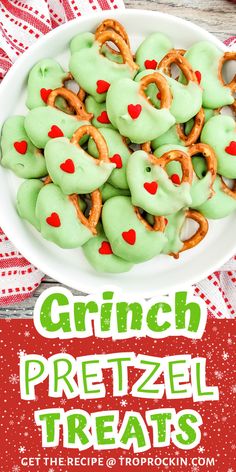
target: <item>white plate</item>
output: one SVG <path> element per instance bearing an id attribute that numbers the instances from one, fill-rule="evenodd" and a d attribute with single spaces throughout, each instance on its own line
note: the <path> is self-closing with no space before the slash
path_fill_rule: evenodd
<path id="1" fill-rule="evenodd" d="M 236 245 L 236 219 L 235 214 L 225 219 L 211 222 L 209 233 L 205 239 L 198 247 L 181 255 L 179 261 L 167 256 L 161 256 L 142 264 L 136 265 L 129 273 L 116 275 L 96 273 L 85 259 L 80 249 L 74 250 L 63 250 L 44 240 L 40 234 L 18 216 L 15 206 L 16 194 L 20 181 L 11 172 L 4 169 L 0 166 L 0 225 L 13 243 L 26 258 L 48 275 L 64 284 L 87 293 L 91 293 L 110 285 L 114 285 L 129 293 L 150 296 L 165 293 L 185 287 L 202 279 L 218 268 L 235 253 Z M 72 21 L 54 30 L 36 42 L 14 65 L 0 86 L 0 127 L 8 116 L 19 113 L 26 114 L 25 100 L 26 82 L 28 73 L 34 64 L 41 59 L 48 57 L 57 58 L 67 70 L 69 54 L 68 46 L 71 38 L 80 32 L 93 31 L 102 20 L 111 16 L 122 22 L 130 35 L 132 47 L 134 51 L 142 40 L 152 32 L 159 31 L 167 34 L 172 40 L 177 48 L 188 48 L 195 42 L 201 40 L 209 40 L 224 51 L 226 47 L 212 35 L 194 24 L 179 18 L 157 12 L 137 10 L 127 10 L 119 12 L 105 12 Z"/>

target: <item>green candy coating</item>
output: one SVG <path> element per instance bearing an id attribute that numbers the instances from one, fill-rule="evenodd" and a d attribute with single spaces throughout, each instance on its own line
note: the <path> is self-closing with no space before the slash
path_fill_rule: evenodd
<path id="1" fill-rule="evenodd" d="M 111 245 L 114 254 L 128 261 L 135 263 L 140 263 L 148 260 L 160 254 L 167 240 L 163 232 L 149 231 L 139 219 L 135 212 L 130 197 L 119 196 L 107 200 L 103 208 L 102 217 L 103 227 L 106 235 Z M 126 241 L 130 239 L 130 243 Z"/>
<path id="2" fill-rule="evenodd" d="M 142 78 L 148 75 L 153 73 L 158 72 L 163 75 L 166 79 L 170 88 L 172 96 L 172 100 L 170 110 L 176 121 L 176 123 L 185 123 L 197 114 L 200 109 L 202 105 L 202 90 L 200 86 L 195 82 L 191 81 L 187 84 L 183 84 L 172 78 L 166 75 L 160 70 L 157 71 L 153 70 L 145 70 L 137 75 L 135 78 L 135 81 L 139 82 Z M 160 100 L 157 99 L 158 87 L 154 84 L 150 84 L 147 88 L 146 94 L 151 100 L 157 108 L 160 108 Z"/>
<path id="3" fill-rule="evenodd" d="M 114 128 L 111 123 L 102 123 L 97 119 L 102 116 L 100 115 L 104 112 L 107 113 L 106 104 L 104 103 L 97 103 L 95 99 L 91 96 L 88 96 L 85 101 L 85 106 L 88 113 L 92 113 L 94 115 L 91 122 L 93 126 L 94 126 L 99 129 L 100 128 L 105 128 L 114 129 Z"/>
<path id="4" fill-rule="evenodd" d="M 64 194 L 68 195 L 76 193 L 77 194 L 84 194 L 91 193 L 106 182 L 115 167 L 115 164 L 105 162 L 92 159 L 90 155 L 84 150 L 73 144 L 66 138 L 55 138 L 48 142 L 45 148 L 45 156 L 48 172 L 54 183 L 60 187 Z M 72 173 L 71 170 L 71 164 L 72 166 Z"/>
<path id="5" fill-rule="evenodd" d="M 172 127 L 160 136 L 157 138 L 153 140 L 151 144 L 153 149 L 155 150 L 160 147 L 165 145 L 169 145 L 170 143 L 174 145 L 174 144 L 182 146 L 184 146 L 184 142 L 180 139 L 178 134 L 177 132 L 176 125 L 173 125 Z"/>
<path id="6" fill-rule="evenodd" d="M 76 210 L 73 204 L 68 197 L 63 194 L 59 187 L 54 184 L 48 184 L 41 189 L 39 193 L 36 205 L 36 218 L 38 219 L 40 227 L 40 231 L 43 237 L 59 246 L 59 247 L 67 249 L 80 247 L 84 244 L 93 236 L 91 231 L 81 223 L 77 216 Z M 53 226 L 47 222 L 47 219 L 52 217 L 56 215 L 56 223 L 59 223 L 58 226 Z"/>
<path id="7" fill-rule="evenodd" d="M 75 116 L 69 115 L 60 110 L 50 106 L 44 107 L 38 107 L 34 109 L 29 111 L 25 118 L 24 125 L 27 133 L 31 140 L 36 146 L 40 148 L 44 148 L 49 140 L 52 139 L 48 134 L 52 131 L 52 127 L 55 126 L 59 128 L 62 132 L 64 136 L 70 139 L 75 131 L 82 126 L 90 123 L 86 121 L 82 121 L 78 120 Z M 85 141 L 84 137 L 81 143 Z"/>
<path id="8" fill-rule="evenodd" d="M 167 219 L 168 221 L 164 233 L 168 240 L 162 251 L 165 254 L 177 253 L 181 250 L 183 246 L 183 242 L 180 237 L 182 228 L 184 224 L 185 218 L 186 209 L 182 209 L 176 213 L 172 215 L 169 215 Z"/>
<path id="9" fill-rule="evenodd" d="M 122 163 L 122 168 L 114 168 L 108 180 L 110 184 L 121 189 L 128 189 L 128 185 L 126 175 L 126 168 L 127 160 L 131 152 L 128 147 L 123 140 L 121 135 L 117 131 L 109 129 L 103 128 L 98 129 L 102 135 L 105 139 L 107 144 L 110 158 L 116 155 L 120 156 Z M 97 147 L 91 137 L 88 142 L 88 151 L 93 157 L 98 157 Z"/>
<path id="10" fill-rule="evenodd" d="M 24 128 L 24 116 L 16 115 L 7 119 L 3 125 L 1 139 L 1 150 L 2 156 L 1 163 L 3 167 L 10 169 L 19 177 L 24 178 L 38 178 L 47 175 L 46 163 L 42 152 L 36 147 L 32 143 Z M 23 150 L 20 149 L 23 144 Z"/>
<path id="11" fill-rule="evenodd" d="M 175 213 L 182 208 L 190 205 L 192 201 L 190 193 L 191 189 L 189 183 L 183 183 L 177 186 L 170 179 L 167 172 L 159 166 L 150 163 L 147 152 L 142 151 L 136 151 L 129 157 L 127 165 L 127 178 L 131 193 L 131 197 L 133 205 L 140 207 L 153 215 L 167 215 Z M 146 185 L 157 184 L 157 187 L 153 194 L 146 187 Z"/>
<path id="12" fill-rule="evenodd" d="M 125 79 L 118 80 L 112 84 L 107 93 L 107 107 L 108 115 L 114 127 L 118 129 L 121 135 L 127 137 L 133 142 L 139 144 L 152 140 L 164 133 L 175 123 L 175 119 L 167 108 L 157 109 L 150 104 L 148 102 L 143 96 L 139 94 L 139 83 L 127 78 Z M 137 106 L 141 107 L 141 111 L 138 117 L 134 119 L 128 111 L 129 105 Z"/>
<path id="13" fill-rule="evenodd" d="M 17 193 L 17 198 L 16 203 L 17 209 L 19 216 L 27 221 L 32 225 L 38 230 L 40 230 L 40 226 L 37 218 L 35 212 L 37 199 L 40 191 L 44 185 L 41 180 L 34 179 L 30 179 L 23 182 L 20 186 Z"/>
<path id="14" fill-rule="evenodd" d="M 145 63 L 148 59 L 148 61 L 157 61 L 157 65 L 161 60 L 173 47 L 171 40 L 165 35 L 159 32 L 157 32 L 150 35 L 141 43 L 136 52 L 135 57 L 136 62 L 140 67 L 140 71 L 146 69 Z"/>
<path id="15" fill-rule="evenodd" d="M 104 243 L 109 244 L 108 240 L 103 232 L 102 233 L 94 237 L 87 242 L 83 247 L 83 252 L 85 256 L 94 269 L 99 272 L 116 273 L 121 273 L 128 272 L 132 268 L 133 264 L 119 257 L 114 254 L 100 254 L 99 250 L 101 251 L 103 247 Z"/>
<path id="16" fill-rule="evenodd" d="M 130 196 L 130 192 L 128 188 L 127 190 L 117 188 L 108 183 L 105 183 L 100 189 L 102 196 L 102 201 L 105 202 L 109 199 L 116 196 Z"/>
<path id="17" fill-rule="evenodd" d="M 200 206 L 193 207 L 201 212 L 206 218 L 213 219 L 218 219 L 226 217 L 235 211 L 236 211 L 236 200 L 229 195 L 223 191 L 222 179 L 218 174 L 213 185 L 214 195 Z M 204 160 L 200 158 L 194 158 L 194 169 L 199 178 L 206 173 L 206 165 Z"/>
<path id="18" fill-rule="evenodd" d="M 40 91 L 43 89 L 52 90 L 63 86 L 63 84 L 68 75 L 62 68 L 59 63 L 52 59 L 43 59 L 36 64 L 31 70 L 29 74 L 28 81 L 27 93 L 26 106 L 31 109 L 41 106 L 46 106 L 46 102 L 42 99 Z"/>
<path id="19" fill-rule="evenodd" d="M 223 52 L 210 42 L 206 41 L 201 41 L 196 43 L 186 52 L 185 56 L 191 65 L 194 71 L 199 71 L 201 74 L 201 80 L 200 84 L 203 89 L 203 105 L 204 107 L 213 109 L 232 104 L 234 100 L 233 94 L 229 88 L 224 86 L 220 81 L 218 77 L 218 71 L 219 61 L 223 54 Z M 182 76 L 180 80 L 184 80 Z"/>
<path id="20" fill-rule="evenodd" d="M 236 142 L 236 128 L 234 119 L 230 116 L 222 115 L 218 115 L 211 118 L 204 126 L 200 138 L 202 143 L 210 145 L 213 149 L 215 153 L 217 160 L 217 165 L 218 167 L 217 172 L 221 175 L 227 178 L 236 178 L 236 154 L 232 155 L 227 152 L 226 150 L 229 146 L 231 142 Z"/>
<path id="21" fill-rule="evenodd" d="M 72 53 L 69 65 L 69 68 L 75 80 L 87 93 L 91 95 L 100 103 L 104 102 L 106 98 L 106 93 L 97 93 L 97 83 L 100 79 L 111 84 L 115 81 L 124 77 L 128 77 L 133 78 L 135 74 L 135 70 L 130 68 L 128 64 L 124 63 L 120 64 L 109 59 L 100 53 L 98 43 L 94 38 L 86 33 L 82 33 L 73 39 L 71 45 L 71 53 Z"/>

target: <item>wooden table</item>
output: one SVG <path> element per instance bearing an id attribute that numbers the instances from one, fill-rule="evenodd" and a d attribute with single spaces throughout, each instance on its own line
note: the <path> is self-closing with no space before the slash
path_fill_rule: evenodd
<path id="1" fill-rule="evenodd" d="M 125 0 L 126 7 L 135 9 L 139 8 L 143 9 L 156 10 L 178 16 L 188 20 L 190 20 L 214 34 L 220 39 L 224 40 L 229 37 L 235 35 L 236 4 L 232 1 L 224 0 L 174 0 L 170 1 L 166 0 Z M 52 285 L 60 285 L 56 282 L 46 276 L 38 290 L 37 289 L 33 297 L 18 305 L 6 307 L 0 307 L 0 317 L 32 317 L 33 308 L 37 298 L 42 291 Z"/>

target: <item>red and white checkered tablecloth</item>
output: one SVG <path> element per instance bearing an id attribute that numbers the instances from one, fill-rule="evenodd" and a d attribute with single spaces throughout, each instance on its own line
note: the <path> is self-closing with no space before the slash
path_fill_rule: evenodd
<path id="1" fill-rule="evenodd" d="M 0 79 L 4 76 L 14 62 L 35 40 L 63 23 L 72 19 L 101 9 L 106 10 L 111 10 L 124 7 L 123 0 L 26 0 L 22 1 L 16 0 L 1 0 L 0 5 Z M 0 305 L 17 303 L 30 296 L 41 282 L 43 274 L 23 258 L 0 229 Z M 219 270 L 195 286 L 195 292 L 203 298 L 207 304 L 209 316 L 222 318 L 223 317 L 236 317 L 236 255 Z M 225 41 L 230 48 L 236 48 L 236 36 Z"/>

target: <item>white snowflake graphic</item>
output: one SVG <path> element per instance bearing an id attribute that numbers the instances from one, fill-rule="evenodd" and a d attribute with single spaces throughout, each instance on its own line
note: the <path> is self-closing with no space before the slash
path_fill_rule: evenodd
<path id="1" fill-rule="evenodd" d="M 64 405 L 66 404 L 66 400 L 65 399 L 61 399 L 60 402 L 63 406 Z"/>
<path id="2" fill-rule="evenodd" d="M 12 426 L 14 425 L 14 421 L 12 420 L 10 420 L 9 425 Z"/>
<path id="3" fill-rule="evenodd" d="M 203 446 L 199 446 L 198 449 L 199 454 L 200 453 L 204 453 L 205 449 Z"/>
<path id="4" fill-rule="evenodd" d="M 47 471 L 50 472 L 54 472 L 54 470 L 55 469 L 51 468 Z"/>
<path id="5" fill-rule="evenodd" d="M 25 337 L 30 337 L 30 332 L 29 331 L 25 331 L 24 334 Z"/>
<path id="6" fill-rule="evenodd" d="M 232 468 L 230 468 L 226 471 L 229 472 L 234 472 L 234 469 Z"/>
<path id="7" fill-rule="evenodd" d="M 191 468 L 191 472 L 199 472 L 200 468 L 196 465 L 195 465 Z"/>
<path id="8" fill-rule="evenodd" d="M 124 407 L 126 406 L 128 402 L 125 400 L 121 400 L 120 404 L 123 408 Z"/>
<path id="9" fill-rule="evenodd" d="M 19 453 L 23 453 L 26 452 L 26 448 L 24 446 L 20 446 L 18 449 Z"/>
<path id="10" fill-rule="evenodd" d="M 19 376 L 16 374 L 11 374 L 9 377 L 9 382 L 13 385 L 18 383 L 19 381 Z"/>
<path id="11" fill-rule="evenodd" d="M 17 353 L 18 357 L 22 357 L 26 355 L 26 351 L 24 350 L 19 350 Z"/>
<path id="12" fill-rule="evenodd" d="M 213 358 L 212 357 L 212 352 L 210 351 L 206 353 L 206 357 L 209 359 Z"/>
<path id="13" fill-rule="evenodd" d="M 229 354 L 228 353 L 224 351 L 222 355 L 223 360 L 227 360 L 229 358 Z"/>
<path id="14" fill-rule="evenodd" d="M 216 370 L 214 373 L 215 377 L 220 380 L 221 379 L 223 378 L 223 373 L 220 371 Z"/>
<path id="15" fill-rule="evenodd" d="M 66 351 L 66 347 L 65 349 L 64 347 L 60 349 L 61 354 L 62 353 L 66 353 L 67 349 Z"/>
<path id="16" fill-rule="evenodd" d="M 231 388 L 232 393 L 236 393 L 236 385 L 233 385 Z"/>
<path id="17" fill-rule="evenodd" d="M 12 470 L 12 472 L 20 472 L 20 466 L 16 465 L 13 465 Z"/>
<path id="18" fill-rule="evenodd" d="M 233 344 L 232 338 L 229 337 L 227 341 L 228 344 L 231 345 L 232 345 L 232 342 Z"/>

